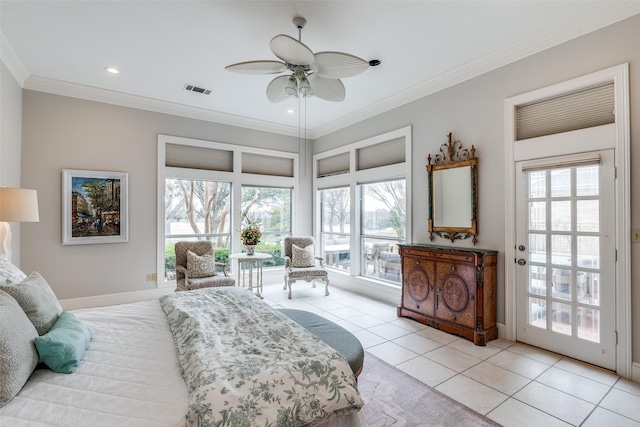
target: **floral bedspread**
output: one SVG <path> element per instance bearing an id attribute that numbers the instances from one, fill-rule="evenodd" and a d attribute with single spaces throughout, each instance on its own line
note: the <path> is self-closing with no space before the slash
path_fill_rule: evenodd
<path id="1" fill-rule="evenodd" d="M 348 363 L 340 354 L 287 317 L 259 299 L 245 288 L 223 287 L 172 293 L 160 299 L 173 333 L 183 376 L 190 394 L 187 425 L 200 427 L 303 426 L 359 410 L 363 405 L 354 377 Z"/>

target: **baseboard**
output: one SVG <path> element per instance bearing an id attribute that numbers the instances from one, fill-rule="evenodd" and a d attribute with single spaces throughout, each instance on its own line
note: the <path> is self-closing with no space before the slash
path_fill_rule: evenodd
<path id="1" fill-rule="evenodd" d="M 640 382 L 640 362 L 632 362 L 632 366 L 631 379 L 636 382 Z"/>
<path id="2" fill-rule="evenodd" d="M 130 303 L 156 299 L 162 296 L 173 292 L 175 288 L 171 287 L 163 287 L 154 289 L 113 294 L 108 294 L 96 296 L 60 300 L 60 302 L 64 310 L 72 310 L 84 308 L 97 307 Z"/>

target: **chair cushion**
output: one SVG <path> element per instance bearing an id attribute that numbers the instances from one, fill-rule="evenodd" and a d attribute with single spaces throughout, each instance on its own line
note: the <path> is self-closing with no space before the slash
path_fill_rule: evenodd
<path id="1" fill-rule="evenodd" d="M 289 271 L 288 276 L 290 278 L 300 278 L 312 276 L 317 277 L 321 277 L 329 275 L 326 270 L 320 267 L 310 267 L 308 268 L 302 268 Z"/>
<path id="2" fill-rule="evenodd" d="M 188 250 L 187 253 L 187 267 L 189 278 L 201 278 L 216 275 L 214 255 L 212 254 L 205 254 L 200 256 Z"/>
<path id="3" fill-rule="evenodd" d="M 50 286 L 38 272 L 34 272 L 21 282 L 13 285 L 0 285 L 0 289 L 6 292 L 16 300 L 35 327 L 39 335 L 42 335 L 49 331 L 63 310 L 56 296 Z"/>
<path id="4" fill-rule="evenodd" d="M 294 244 L 292 246 L 292 267 L 296 268 L 313 267 L 315 266 L 315 254 L 314 245 L 310 245 L 304 248 L 301 248 Z"/>
<path id="5" fill-rule="evenodd" d="M 16 300 L 5 292 L 0 291 L 0 407 L 4 406 L 21 390 L 38 363 L 38 354 L 34 345 L 33 341 L 38 335 L 37 331 Z"/>
<path id="6" fill-rule="evenodd" d="M 197 278 L 193 279 L 189 278 L 189 283 L 185 286 L 183 286 L 184 289 L 189 290 L 212 287 L 231 286 L 235 286 L 235 280 L 230 277 L 222 275 L 213 276 L 202 278 Z"/>
<path id="7" fill-rule="evenodd" d="M 40 358 L 49 368 L 55 372 L 62 373 L 73 373 L 79 365 L 83 355 L 91 340 L 92 334 L 87 326 L 79 320 L 71 313 L 64 311 L 63 312 L 50 330 L 42 336 L 35 338 L 34 342 Z"/>

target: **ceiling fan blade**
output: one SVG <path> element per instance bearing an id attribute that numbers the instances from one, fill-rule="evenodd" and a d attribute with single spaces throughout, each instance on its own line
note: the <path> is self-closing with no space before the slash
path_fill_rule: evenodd
<path id="1" fill-rule="evenodd" d="M 348 53 L 327 51 L 328 52 L 319 52 L 314 55 L 315 59 L 310 68 L 319 76 L 334 79 L 350 77 L 364 72 L 369 66 L 369 62 Z"/>
<path id="2" fill-rule="evenodd" d="M 339 102 L 344 100 L 346 95 L 346 90 L 341 80 L 325 78 L 315 74 L 312 74 L 307 77 L 313 93 L 316 97 L 329 101 Z"/>
<path id="3" fill-rule="evenodd" d="M 285 100 L 288 96 L 285 90 L 290 77 L 289 75 L 284 75 L 274 78 L 269 84 L 266 90 L 267 97 L 272 103 L 276 103 Z"/>
<path id="4" fill-rule="evenodd" d="M 262 60 L 257 61 L 250 61 L 233 64 L 226 66 L 225 69 L 229 71 L 245 74 L 274 74 L 282 72 L 286 70 L 286 65 L 280 61 Z"/>
<path id="5" fill-rule="evenodd" d="M 270 45 L 271 49 L 276 56 L 289 64 L 300 65 L 311 65 L 314 61 L 314 56 L 312 51 L 303 43 L 287 35 L 277 35 L 271 40 Z"/>

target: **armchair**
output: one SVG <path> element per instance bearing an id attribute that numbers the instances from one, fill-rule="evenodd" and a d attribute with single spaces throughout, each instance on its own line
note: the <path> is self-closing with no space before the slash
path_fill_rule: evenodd
<path id="1" fill-rule="evenodd" d="M 214 262 L 214 255 L 212 241 L 180 241 L 175 244 L 176 264 L 176 280 L 177 284 L 176 291 L 190 290 L 208 287 L 231 286 L 235 286 L 235 280 L 227 275 L 226 264 L 222 263 Z M 216 267 L 222 267 L 222 274 L 215 272 Z"/>
<path id="2" fill-rule="evenodd" d="M 288 290 L 288 298 L 291 299 L 291 285 L 298 280 L 304 280 L 308 282 L 312 282 L 312 286 L 315 287 L 315 280 L 320 280 L 325 282 L 325 296 L 329 295 L 328 287 L 329 285 L 328 272 L 324 267 L 322 258 L 315 256 L 315 239 L 311 236 L 306 237 L 285 237 L 284 244 L 285 273 L 284 277 L 285 283 L 284 290 Z"/>

